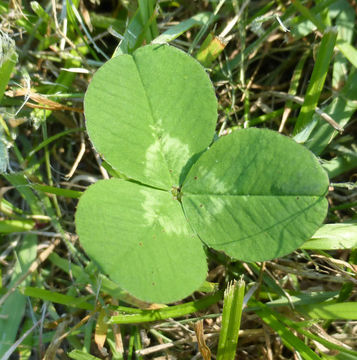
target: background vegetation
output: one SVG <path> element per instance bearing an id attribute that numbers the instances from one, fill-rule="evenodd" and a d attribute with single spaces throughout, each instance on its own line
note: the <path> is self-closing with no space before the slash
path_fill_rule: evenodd
<path id="1" fill-rule="evenodd" d="M 133 359 L 189 359 L 193 358 L 248 359 L 357 359 L 357 336 L 356 273 L 357 269 L 356 184 L 357 151 L 355 140 L 357 99 L 357 58 L 355 24 L 357 6 L 355 0 L 284 1 L 250 0 L 192 1 L 47 0 L 43 1 L 0 0 L 1 31 L 0 58 L 0 171 L 0 268 L 2 275 L 0 294 L 0 358 L 92 359 L 96 358 Z M 83 96 L 92 75 L 98 67 L 115 53 L 129 52 L 153 40 L 157 42 L 169 42 L 196 57 L 207 69 L 214 83 L 219 104 L 217 137 L 245 127 L 266 127 L 294 137 L 310 149 L 319 157 L 331 180 L 328 198 L 330 206 L 326 224 L 298 250 L 286 257 L 262 263 L 244 263 L 231 260 L 218 253 L 210 252 L 207 288 L 182 302 L 165 307 L 154 304 L 149 311 L 140 309 L 146 306 L 119 289 L 89 261 L 80 246 L 74 226 L 74 214 L 78 198 L 88 185 L 108 175 L 105 164 L 91 146 L 84 131 Z M 227 288 L 223 320 L 223 291 L 233 279 L 240 280 Z M 234 347 L 239 332 L 237 354 Z"/>

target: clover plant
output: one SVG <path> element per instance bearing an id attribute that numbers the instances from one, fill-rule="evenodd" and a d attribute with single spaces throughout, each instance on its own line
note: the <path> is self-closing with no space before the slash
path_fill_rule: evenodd
<path id="1" fill-rule="evenodd" d="M 126 180 L 115 177 L 97 182 L 88 188 L 79 201 L 76 216 L 76 224 L 81 244 L 90 258 L 122 288 L 144 301 L 167 303 L 181 299 L 196 290 L 205 280 L 207 268 L 204 246 L 225 252 L 230 257 L 250 262 L 268 260 L 288 254 L 297 248 L 317 230 L 326 216 L 328 180 L 327 175 L 311 152 L 291 139 L 270 130 L 252 128 L 237 130 L 213 143 L 217 114 L 217 103 L 213 87 L 206 72 L 196 60 L 176 48 L 165 45 L 148 45 L 128 54 L 117 56 L 105 63 L 95 74 L 86 93 L 84 101 L 87 131 L 94 147 L 119 175 L 124 173 Z"/>

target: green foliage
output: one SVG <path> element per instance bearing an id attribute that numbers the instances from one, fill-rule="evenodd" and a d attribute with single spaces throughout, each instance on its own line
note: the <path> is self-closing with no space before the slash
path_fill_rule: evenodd
<path id="1" fill-rule="evenodd" d="M 321 42 L 319 52 L 318 52 L 314 68 L 311 76 L 309 85 L 306 91 L 305 100 L 301 110 L 294 129 L 295 139 L 299 142 L 304 142 L 316 124 L 316 120 L 312 122 L 314 111 L 318 103 L 318 100 L 322 91 L 327 74 L 330 62 L 333 55 L 333 52 L 337 36 L 337 29 L 330 28 L 325 33 Z"/>
<path id="2" fill-rule="evenodd" d="M 30 220 L 2 220 L 0 223 L 0 233 L 5 234 L 15 232 L 24 231 L 33 229 L 34 225 L 35 225 L 34 221 Z"/>
<path id="3" fill-rule="evenodd" d="M 277 332 L 282 339 L 285 345 L 292 350 L 294 350 L 301 354 L 302 358 L 306 360 L 315 360 L 322 359 L 310 348 L 300 339 L 296 336 L 281 322 L 279 318 L 279 314 L 272 310 L 262 303 L 258 303 L 260 309 L 256 312 L 259 317 L 268 325 Z"/>
<path id="4" fill-rule="evenodd" d="M 94 310 L 94 306 L 87 302 L 86 303 L 84 297 L 78 298 L 71 296 L 57 293 L 43 289 L 32 287 L 25 287 L 22 291 L 24 295 L 34 297 L 48 301 L 52 301 L 56 303 L 63 304 L 68 306 L 73 307 L 89 310 Z"/>
<path id="5" fill-rule="evenodd" d="M 94 356 L 82 351 L 78 350 L 74 350 L 67 354 L 71 359 L 80 360 L 99 360 L 100 358 Z"/>
<path id="6" fill-rule="evenodd" d="M 301 246 L 301 248 L 306 249 L 328 250 L 339 249 L 350 249 L 357 248 L 357 224 L 340 223 L 338 224 L 328 224 L 324 225 L 314 234 L 312 238 Z"/>
<path id="7" fill-rule="evenodd" d="M 171 27 L 157 37 L 151 42 L 154 44 L 160 44 L 167 43 L 172 41 L 187 31 L 194 27 L 202 26 L 209 20 L 210 14 L 206 12 L 202 13 L 199 13 L 188 19 L 183 21 L 178 24 Z"/>
<path id="8" fill-rule="evenodd" d="M 25 311 L 26 303 L 26 297 L 16 290 L 0 305 L 0 327 L 1 331 L 0 346 L 0 358 L 8 351 L 15 341 L 17 333 Z M 35 235 L 26 235 L 23 240 L 23 243 L 18 251 L 18 259 L 9 285 L 9 289 L 13 287 L 23 274 L 25 274 L 36 257 L 36 251 L 37 239 Z M 30 279 L 25 279 L 25 284 L 29 282 Z"/>
<path id="9" fill-rule="evenodd" d="M 194 322 L 204 320 L 201 334 L 211 352 L 217 355 L 218 337 L 235 341 L 239 329 L 238 358 L 293 358 L 357 359 L 354 329 L 356 287 L 354 281 L 357 260 L 355 178 L 357 152 L 354 127 L 357 94 L 355 10 L 350 0 L 293 1 L 131 1 L 81 0 L 51 1 L 0 1 L 2 58 L 0 74 L 0 171 L 6 172 L 0 183 L 0 357 L 20 359 L 66 357 L 82 359 L 141 359 L 161 357 L 195 358 L 198 350 L 192 331 Z M 235 261 L 253 258 L 266 242 L 265 255 L 275 252 L 272 239 L 282 228 L 268 227 L 268 236 L 254 234 L 254 228 L 268 226 L 269 220 L 291 208 L 292 198 L 285 207 L 273 207 L 273 199 L 267 208 L 257 194 L 247 196 L 247 183 L 256 188 L 273 187 L 281 175 L 286 184 L 294 184 L 295 176 L 284 178 L 285 170 L 296 171 L 306 166 L 306 156 L 297 150 L 287 165 L 287 154 L 302 147 L 267 130 L 246 129 L 257 125 L 290 135 L 298 131 L 305 147 L 316 155 L 331 179 L 328 197 L 330 206 L 325 225 L 312 234 L 307 220 L 316 221 L 314 207 L 296 220 L 290 236 L 284 235 L 283 249 L 299 247 L 294 253 L 263 263 Z M 95 132 L 103 131 L 103 151 L 94 140 L 99 155 L 86 139 L 81 108 L 85 91 L 94 71 L 115 53 L 139 57 L 141 50 L 152 61 L 144 66 L 153 73 L 147 80 L 158 95 L 156 107 L 169 116 L 161 132 L 181 141 L 177 151 L 159 150 L 150 161 L 151 174 L 145 174 L 132 164 L 153 143 L 151 121 L 140 115 L 147 103 L 134 94 L 142 94 L 142 83 L 111 85 L 131 75 L 122 69 L 123 57 L 113 69 L 121 74 L 117 80 L 109 71 L 104 86 L 116 95 L 105 106 L 109 114 L 103 123 L 101 115 Z M 221 291 L 205 296 L 201 294 L 225 288 L 229 282 L 243 277 L 248 287 L 240 326 L 223 315 L 228 306 Z M 76 235 L 74 215 L 78 200 L 83 195 L 80 206 L 89 206 L 86 230 L 99 240 L 92 257 L 111 264 L 100 272 L 92 259 L 88 260 Z M 216 96 L 206 76 L 194 60 L 172 60 L 171 71 L 166 71 L 165 58 L 157 59 L 141 46 L 151 44 L 171 43 L 198 59 L 215 82 Z M 151 305 L 132 296 L 114 274 L 124 279 L 128 289 L 152 290 L 150 271 L 163 274 L 156 289 L 163 302 L 198 289 L 190 299 L 171 306 Z M 246 193 L 247 204 L 240 204 L 230 186 L 234 173 L 243 169 L 236 188 Z M 173 84 L 169 84 L 177 92 L 167 92 L 167 84 L 156 78 L 164 70 Z M 142 243 L 149 252 L 135 252 L 137 233 L 143 238 Z M 170 154 L 174 182 L 162 164 Z M 236 237 L 249 230 L 254 235 L 238 245 Z M 102 177 L 107 178 L 107 171 L 114 179 L 99 182 L 83 192 L 87 185 Z M 158 220 L 158 225 L 148 228 L 145 213 Z M 217 190 L 214 178 L 224 179 L 216 184 L 229 193 L 209 193 L 210 189 Z M 311 239 L 302 243 L 294 233 L 297 229 Z M 199 70 L 202 76 L 181 69 L 182 64 Z M 122 155 L 114 166 L 108 158 L 120 151 Z M 183 237 L 173 232 L 160 233 L 160 227 L 182 231 Z M 93 95 L 92 100 L 99 113 L 103 103 Z M 224 50 L 215 48 L 217 39 L 228 43 Z M 270 181 L 278 160 L 282 169 Z M 206 274 L 205 254 L 208 258 L 208 280 L 201 284 Z M 202 103 L 194 115 L 191 104 Z M 221 243 L 228 236 L 234 247 Z M 183 149 L 187 145 L 189 153 L 198 155 L 191 159 Z M 217 143 L 211 144 L 215 126 Z M 263 137 L 273 144 L 261 146 Z M 182 119 L 172 122 L 178 110 Z M 209 246 L 230 253 L 208 250 Z M 207 167 L 212 168 L 212 185 Z M 218 122 L 216 112 L 215 97 L 218 101 Z M 149 243 L 153 234 L 158 240 Z M 87 201 L 93 195 L 96 202 Z M 134 168 L 136 175 L 128 176 Z"/>
<path id="10" fill-rule="evenodd" d="M 242 313 L 243 309 L 245 287 L 245 283 L 242 279 L 235 283 L 229 284 L 225 292 L 222 319 L 222 326 L 219 339 L 217 356 L 217 360 L 234 360 L 235 358 L 239 334 Z"/>
<path id="11" fill-rule="evenodd" d="M 212 295 L 207 296 L 198 300 L 192 302 L 188 302 L 178 305 L 166 307 L 154 310 L 146 310 L 136 309 L 125 307 L 117 307 L 119 314 L 111 317 L 110 323 L 123 324 L 127 324 L 149 322 L 172 318 L 173 317 L 181 317 L 185 315 L 194 313 L 203 310 L 216 303 L 221 299 L 223 295 L 221 291 L 219 291 Z"/>
<path id="12" fill-rule="evenodd" d="M 17 54 L 15 50 L 15 44 L 13 40 L 7 35 L 0 30 L 0 103 L 2 102 L 3 96 L 13 70 L 17 61 Z M 0 114 L 0 174 L 6 172 L 8 167 L 8 156 L 7 143 L 3 129 L 3 120 Z"/>
<path id="13" fill-rule="evenodd" d="M 0 103 L 3 97 L 4 92 L 10 78 L 12 72 L 17 61 L 17 55 L 15 49 L 15 44 L 13 40 L 7 35 L 1 32 L 0 33 Z"/>
<path id="14" fill-rule="evenodd" d="M 322 303 L 302 306 L 298 308 L 300 311 L 314 319 L 322 319 L 331 320 L 338 319 L 353 320 L 357 320 L 357 302 L 346 302 L 340 303 L 328 302 L 326 303 Z"/>
<path id="15" fill-rule="evenodd" d="M 80 199 L 76 216 L 76 224 L 81 243 L 88 254 L 98 266 L 123 288 L 135 296 L 146 301 L 168 303 L 187 296 L 203 283 L 207 271 L 205 257 L 201 242 L 234 258 L 249 261 L 261 261 L 285 255 L 298 247 L 312 235 L 321 224 L 326 214 L 328 178 L 313 154 L 290 139 L 268 130 L 250 129 L 236 131 L 212 144 L 217 113 L 217 104 L 212 85 L 203 69 L 193 58 L 170 46 L 151 45 L 139 49 L 131 55 L 121 55 L 110 60 L 95 74 L 85 96 L 85 109 L 88 133 L 97 150 L 118 174 L 123 174 L 128 181 L 117 179 L 100 181 L 90 187 Z M 137 266 L 141 269 L 138 277 Z"/>
<path id="16" fill-rule="evenodd" d="M 353 69 L 348 76 L 345 84 L 337 96 L 332 100 L 330 104 L 322 109 L 328 114 L 341 126 L 345 127 L 350 120 L 357 108 L 357 71 Z M 334 129 L 325 121 L 315 114 L 312 121 L 316 124 L 311 133 L 310 137 L 306 144 L 307 147 L 317 155 L 320 155 L 326 147 L 338 133 L 335 129 Z"/>

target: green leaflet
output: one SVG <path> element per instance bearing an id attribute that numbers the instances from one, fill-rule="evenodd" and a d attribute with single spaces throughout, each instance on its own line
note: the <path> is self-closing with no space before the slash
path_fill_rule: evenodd
<path id="1" fill-rule="evenodd" d="M 103 272 L 109 274 L 111 278 L 119 283 L 121 287 L 137 297 L 147 301 L 168 303 L 184 297 L 196 290 L 205 280 L 207 269 L 203 248 L 198 238 L 192 233 L 182 212 L 180 204 L 169 192 L 157 190 L 117 179 L 112 179 L 105 181 L 99 181 L 88 189 L 79 203 L 76 216 L 76 223 L 81 243 L 90 257 L 97 263 Z"/>
<path id="2" fill-rule="evenodd" d="M 199 160 L 192 168 L 182 189 L 182 198 L 184 210 L 193 227 L 205 243 L 216 249 L 225 251 L 229 256 L 247 261 L 261 261 L 282 256 L 293 251 L 312 235 L 326 215 L 327 203 L 325 197 L 328 184 L 328 177 L 312 153 L 288 138 L 271 131 L 251 128 L 247 130 L 240 130 L 220 139 Z"/>
<path id="3" fill-rule="evenodd" d="M 88 133 L 95 147 L 113 167 L 128 177 L 159 188 L 169 189 L 174 185 L 178 186 L 186 171 L 185 166 L 193 155 L 205 149 L 212 140 L 217 116 L 217 104 L 212 84 L 199 63 L 181 51 L 164 45 L 141 47 L 132 55 L 123 55 L 113 58 L 97 71 L 87 91 L 84 102 Z"/>
<path id="4" fill-rule="evenodd" d="M 310 240 L 304 243 L 301 247 L 303 249 L 325 250 L 344 249 L 350 249 L 357 248 L 357 224 L 351 223 L 338 223 L 334 224 L 328 224 L 324 225 L 314 234 Z"/>
<path id="5" fill-rule="evenodd" d="M 216 250 L 222 250 L 232 257 L 249 261 L 261 261 L 284 255 L 294 250 L 311 237 L 321 224 L 326 214 L 327 204 L 325 197 L 328 186 L 328 177 L 312 153 L 292 140 L 268 130 L 250 129 L 241 130 L 220 139 L 208 149 L 213 138 L 217 112 L 217 102 L 209 78 L 197 61 L 175 48 L 165 45 L 150 45 L 138 49 L 131 55 L 120 55 L 108 61 L 94 76 L 85 96 L 85 110 L 88 133 L 93 144 L 114 170 L 126 176 L 130 181 L 115 179 L 101 181 L 91 186 L 80 198 L 76 216 L 77 231 L 82 245 L 93 261 L 121 287 L 142 300 L 165 303 L 178 300 L 190 294 L 203 283 L 206 273 L 205 255 L 200 240 Z"/>

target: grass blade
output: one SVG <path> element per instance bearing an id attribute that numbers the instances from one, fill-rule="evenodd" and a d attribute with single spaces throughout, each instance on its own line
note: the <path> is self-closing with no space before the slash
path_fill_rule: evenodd
<path id="1" fill-rule="evenodd" d="M 352 71 L 348 77 L 345 85 L 338 95 L 338 96 L 334 98 L 330 104 L 321 110 L 333 118 L 340 127 L 344 128 L 348 123 L 357 109 L 357 71 Z M 315 114 L 312 120 L 317 122 L 315 127 L 311 133 L 309 140 L 305 145 L 317 155 L 321 154 L 338 133 L 338 132 L 327 123 Z"/>
<path id="2" fill-rule="evenodd" d="M 206 38 L 200 48 L 196 56 L 197 60 L 205 67 L 209 67 L 224 49 L 227 43 L 223 38 L 215 36 L 211 33 L 206 37 Z"/>
<path id="3" fill-rule="evenodd" d="M 292 3 L 295 8 L 306 18 L 312 22 L 317 28 L 320 32 L 324 32 L 325 28 L 325 24 L 307 8 L 303 5 L 301 3 L 299 0 L 293 0 Z"/>
<path id="4" fill-rule="evenodd" d="M 318 304 L 301 306 L 297 307 L 298 310 L 309 316 L 314 319 L 335 320 L 357 320 L 357 302 L 353 302 L 333 303 L 322 303 Z"/>
<path id="5" fill-rule="evenodd" d="M 32 157 L 33 157 L 35 153 L 44 148 L 51 143 L 56 140 L 62 137 L 75 132 L 79 132 L 85 130 L 82 128 L 77 128 L 73 129 L 69 129 L 49 137 L 43 141 L 33 149 L 30 151 L 26 159 L 28 161 L 30 161 Z"/>
<path id="6" fill-rule="evenodd" d="M 15 44 L 13 40 L 9 36 L 4 33 L 0 32 L 0 104 L 2 99 L 7 85 L 17 60 L 17 55 L 15 51 Z"/>
<path id="7" fill-rule="evenodd" d="M 173 317 L 178 317 L 193 313 L 204 309 L 219 301 L 222 297 L 222 292 L 220 291 L 214 294 L 203 298 L 199 300 L 175 306 L 171 306 L 155 310 L 138 310 L 137 313 L 131 314 L 123 314 L 112 316 L 109 322 L 119 324 L 126 324 L 148 322 L 156 321 L 166 319 Z"/>
<path id="8" fill-rule="evenodd" d="M 50 194 L 53 194 L 69 198 L 75 198 L 75 199 L 79 198 L 82 194 L 82 192 L 73 190 L 60 188 L 52 186 L 43 185 L 39 184 L 33 184 L 32 186 L 35 190 Z"/>
<path id="9" fill-rule="evenodd" d="M 222 324 L 218 347 L 217 360 L 234 360 L 237 346 L 243 305 L 245 288 L 245 282 L 242 280 L 238 280 L 240 281 L 229 284 L 225 292 L 222 319 Z"/>
<path id="10" fill-rule="evenodd" d="M 300 136 L 295 136 L 296 140 L 303 142 L 307 141 L 306 135 L 302 133 L 304 129 L 308 128 L 312 121 L 314 112 L 324 85 L 330 62 L 332 58 L 334 48 L 337 36 L 337 30 L 333 28 L 329 28 L 323 36 L 312 74 L 310 80 L 310 82 L 305 95 L 304 103 L 299 114 L 297 122 L 294 129 L 294 134 Z"/>
<path id="11" fill-rule="evenodd" d="M 340 39 L 338 40 L 337 41 L 337 46 L 338 48 L 341 52 L 351 63 L 356 69 L 357 67 L 357 49 L 350 44 L 341 39 Z"/>
<path id="12" fill-rule="evenodd" d="M 158 29 L 157 24 L 155 19 L 156 17 L 155 12 L 156 0 L 138 0 L 139 6 L 139 11 L 142 21 L 143 24 L 150 23 L 149 27 L 146 31 L 146 36 L 145 36 L 147 43 L 150 43 L 154 38 L 158 36 Z M 152 19 L 154 20 L 149 20 Z"/>
<path id="13" fill-rule="evenodd" d="M 105 353 L 104 346 L 107 336 L 108 329 L 108 325 L 106 322 L 106 310 L 102 308 L 99 312 L 95 328 L 94 340 L 98 348 L 98 349 L 101 353 Z"/>
<path id="14" fill-rule="evenodd" d="M 294 70 L 294 72 L 291 79 L 290 87 L 288 93 L 290 95 L 295 96 L 297 93 L 301 78 L 302 78 L 303 70 L 305 64 L 308 57 L 310 53 L 310 51 L 306 51 L 301 57 L 297 65 Z M 281 123 L 279 128 L 279 132 L 282 132 L 286 122 L 293 108 L 293 104 L 292 100 L 288 100 L 286 103 Z"/>
<path id="15" fill-rule="evenodd" d="M 292 4 L 301 14 L 312 22 L 317 28 L 320 32 L 324 32 L 326 28 L 325 24 L 314 14 L 310 10 L 303 6 L 299 0 L 293 0 Z M 345 57 L 350 61 L 353 66 L 357 68 L 357 50 L 350 44 L 343 39 L 338 39 L 336 44 L 338 48 Z"/>
<path id="16" fill-rule="evenodd" d="M 301 340 L 292 333 L 284 324 L 280 322 L 279 318 L 279 314 L 270 309 L 262 303 L 259 303 L 260 309 L 256 311 L 256 314 L 268 325 L 275 331 L 278 333 L 287 347 L 294 351 L 294 350 L 298 351 L 301 356 L 306 360 L 320 360 L 320 357 L 309 347 Z"/>
<path id="17" fill-rule="evenodd" d="M 338 15 L 337 15 L 335 23 L 338 29 L 338 34 L 337 43 L 339 39 L 343 39 L 346 43 L 351 44 L 353 39 L 353 31 L 355 24 L 355 13 L 349 2 L 345 0 L 341 0 L 337 2 L 335 7 Z M 342 53 L 338 53 L 334 59 L 332 81 L 332 87 L 335 89 L 339 89 L 346 79 L 348 72 L 348 62 Z"/>
<path id="18" fill-rule="evenodd" d="M 0 308 L 0 327 L 1 331 L 0 350 L 0 359 L 7 352 L 14 343 L 18 329 L 24 315 L 26 304 L 26 297 L 18 291 L 15 291 L 9 296 Z M 9 290 L 14 285 L 21 275 L 25 274 L 36 257 L 37 247 L 37 237 L 33 235 L 25 235 L 22 240 L 22 244 L 18 252 L 18 260 L 9 286 Z M 29 283 L 29 279 L 25 279 L 25 283 Z"/>
<path id="19" fill-rule="evenodd" d="M 69 306 L 86 310 L 94 310 L 94 305 L 90 304 L 84 300 L 89 297 L 83 297 L 79 298 L 47 290 L 34 287 L 26 287 L 21 291 L 24 295 L 33 297 L 47 301 L 49 301 Z"/>
<path id="20" fill-rule="evenodd" d="M 29 187 L 29 182 L 25 175 L 20 173 L 13 173 L 11 174 L 4 174 L 5 179 L 9 182 L 18 190 L 22 197 L 26 200 L 30 207 L 33 213 L 44 214 L 39 198 L 34 194 L 33 190 Z"/>
<path id="21" fill-rule="evenodd" d="M 85 352 L 80 350 L 74 350 L 67 354 L 71 359 L 78 360 L 100 360 L 100 358 L 96 357 Z"/>
<path id="22" fill-rule="evenodd" d="M 200 41 L 209 27 L 213 22 L 214 21 L 216 16 L 225 2 L 227 0 L 220 0 L 218 4 L 216 6 L 214 11 L 210 16 L 207 21 L 203 25 L 194 39 L 189 49 L 188 53 L 192 53 L 197 45 Z"/>
<path id="23" fill-rule="evenodd" d="M 342 154 L 330 160 L 325 162 L 322 164 L 330 179 L 332 179 L 346 172 L 356 168 L 357 166 L 357 155 L 356 153 L 354 154 Z"/>
<path id="24" fill-rule="evenodd" d="M 201 26 L 208 21 L 211 14 L 207 12 L 203 12 L 205 13 L 200 13 L 188 19 L 183 21 L 176 25 L 171 27 L 156 38 L 151 42 L 154 43 L 161 44 L 170 42 L 177 38 L 185 32 L 192 28 L 197 26 Z"/>
<path id="25" fill-rule="evenodd" d="M 318 329 L 315 324 L 306 324 L 306 326 L 301 322 L 295 322 L 288 318 L 280 314 L 279 315 L 279 319 L 283 322 L 289 327 L 295 330 L 299 333 L 314 341 L 316 341 L 323 345 L 332 350 L 336 350 L 345 354 L 352 355 L 356 357 L 357 356 L 357 352 L 350 349 L 346 347 L 339 345 L 334 342 L 329 341 L 322 336 L 316 335 L 309 331 L 303 328 L 310 326 L 312 330 L 315 326 Z"/>
<path id="26" fill-rule="evenodd" d="M 150 0 L 151 2 L 146 4 L 143 0 L 139 2 L 139 7 L 131 19 L 127 28 L 124 33 L 123 37 L 113 54 L 112 57 L 114 57 L 122 54 L 131 53 L 142 44 L 145 39 L 149 43 L 156 37 L 158 36 L 158 33 L 156 21 L 156 14 L 155 10 L 154 1 Z"/>
<path id="27" fill-rule="evenodd" d="M 16 232 L 21 232 L 28 231 L 33 229 L 35 225 L 35 222 L 31 220 L 1 220 L 0 225 L 0 234 L 8 234 Z"/>

